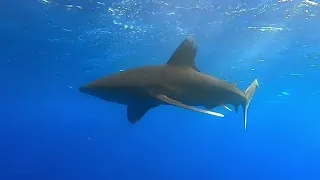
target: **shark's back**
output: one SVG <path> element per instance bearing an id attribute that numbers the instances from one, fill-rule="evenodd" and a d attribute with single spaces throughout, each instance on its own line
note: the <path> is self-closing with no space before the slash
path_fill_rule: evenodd
<path id="1" fill-rule="evenodd" d="M 158 84 L 162 82 L 162 80 L 167 79 L 166 74 L 162 72 L 166 69 L 162 66 L 145 66 L 143 67 L 129 69 L 125 71 L 108 76 L 98 79 L 89 84 L 92 86 L 103 86 L 107 88 L 118 87 L 140 87 L 142 88 L 152 84 Z"/>

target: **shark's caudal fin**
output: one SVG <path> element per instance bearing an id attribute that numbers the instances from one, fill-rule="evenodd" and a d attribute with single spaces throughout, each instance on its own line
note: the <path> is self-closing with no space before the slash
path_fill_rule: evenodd
<path id="1" fill-rule="evenodd" d="M 256 89 L 259 85 L 258 81 L 256 78 L 251 84 L 245 91 L 246 92 L 244 92 L 247 99 L 247 101 L 245 105 L 243 105 L 244 115 L 244 126 L 246 130 L 247 124 L 247 114 L 248 108 L 250 104 L 250 102 L 256 90 Z"/>

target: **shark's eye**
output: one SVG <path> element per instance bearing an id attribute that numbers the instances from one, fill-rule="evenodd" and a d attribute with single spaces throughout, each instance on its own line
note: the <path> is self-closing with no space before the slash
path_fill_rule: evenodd
<path id="1" fill-rule="evenodd" d="M 151 95 L 154 95 L 153 91 L 149 89 L 144 90 L 147 91 L 145 92 Z"/>

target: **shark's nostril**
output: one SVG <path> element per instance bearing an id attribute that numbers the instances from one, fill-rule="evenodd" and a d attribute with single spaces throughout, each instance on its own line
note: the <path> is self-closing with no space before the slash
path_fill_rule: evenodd
<path id="1" fill-rule="evenodd" d="M 80 92 L 84 92 L 86 88 L 83 87 L 79 87 L 78 89 Z"/>

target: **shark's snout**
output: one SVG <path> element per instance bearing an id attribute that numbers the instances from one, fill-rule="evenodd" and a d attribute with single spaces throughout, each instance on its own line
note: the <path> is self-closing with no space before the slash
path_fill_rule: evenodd
<path id="1" fill-rule="evenodd" d="M 107 92 L 104 91 L 104 89 L 98 87 L 87 85 L 83 86 L 82 86 L 77 89 L 82 93 L 92 96 L 97 97 L 104 97 Z"/>
<path id="2" fill-rule="evenodd" d="M 85 92 L 86 90 L 87 89 L 83 86 L 82 86 L 77 89 L 81 92 Z"/>
<path id="3" fill-rule="evenodd" d="M 77 89 L 82 93 L 91 95 L 93 91 L 93 88 L 91 88 L 87 86 L 82 86 Z"/>

